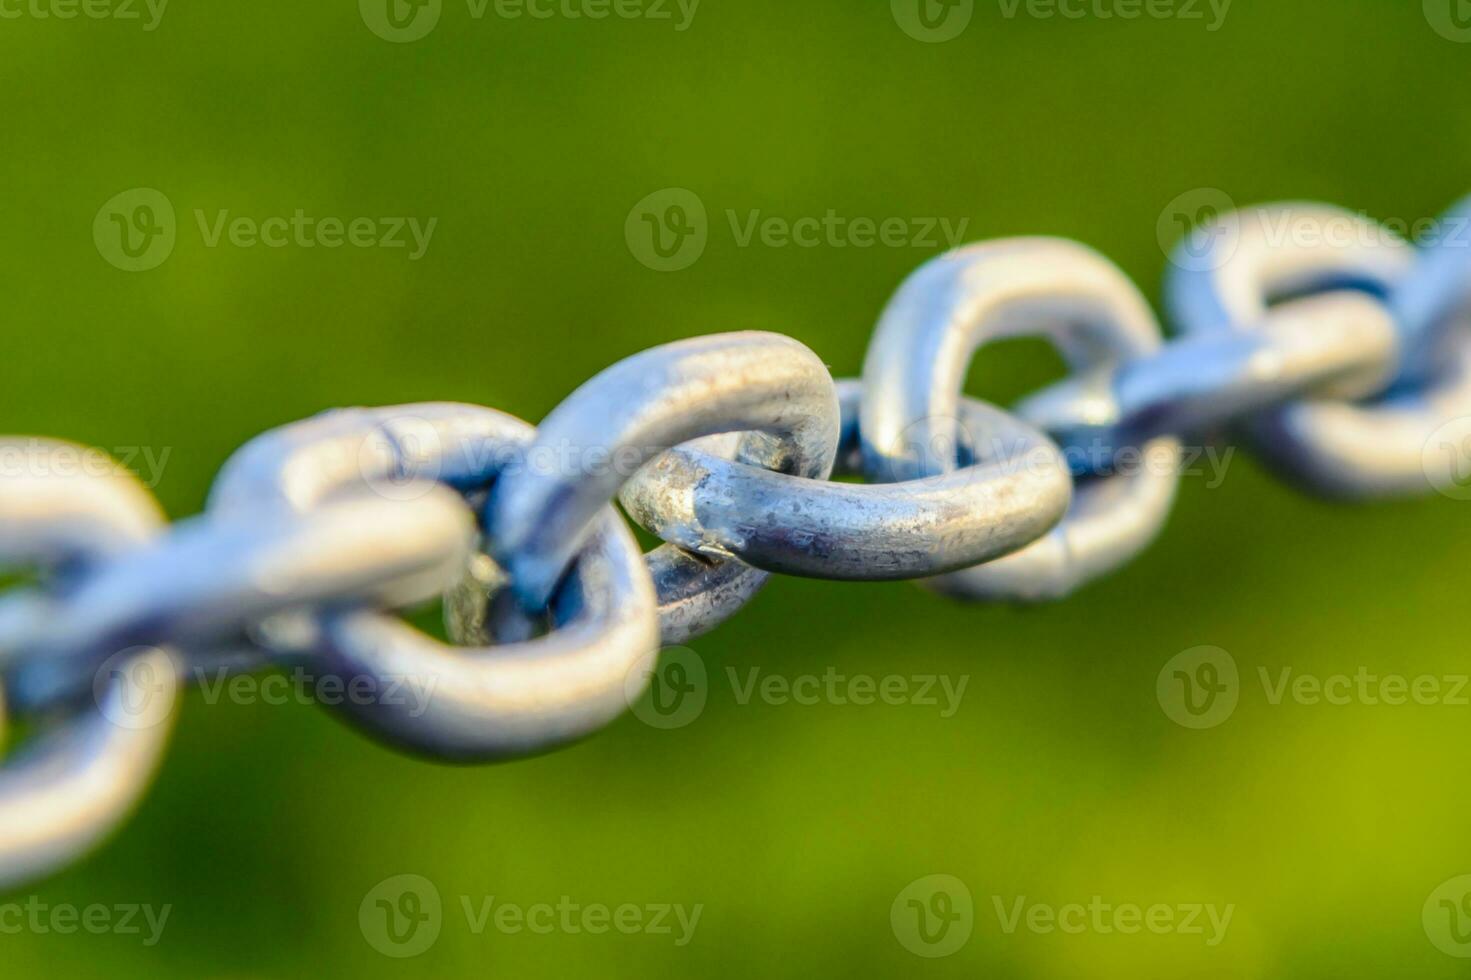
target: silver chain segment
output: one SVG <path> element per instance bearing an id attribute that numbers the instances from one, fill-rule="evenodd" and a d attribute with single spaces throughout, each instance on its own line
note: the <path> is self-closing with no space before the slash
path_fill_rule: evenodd
<path id="1" fill-rule="evenodd" d="M 6 710 L 37 721 L 39 733 L 0 766 L 0 888 L 48 872 L 74 859 L 114 827 L 137 800 L 163 753 L 183 686 L 206 663 L 235 672 L 288 666 L 362 693 L 339 704 L 345 718 L 387 744 L 436 759 L 485 762 L 548 750 L 601 729 L 644 692 L 661 646 L 697 637 L 741 609 L 773 573 L 843 580 L 912 579 L 964 599 L 1057 599 L 1125 563 L 1150 543 L 1168 515 L 1178 481 L 1182 438 L 1229 422 L 1282 473 L 1325 495 L 1368 498 L 1448 486 L 1463 474 L 1425 450 L 1435 432 L 1471 416 L 1471 330 L 1471 254 L 1445 243 L 1420 252 L 1361 218 L 1328 206 L 1293 204 L 1223 215 L 1186 237 L 1173 259 L 1166 303 L 1183 336 L 1166 345 L 1147 302 L 1117 267 L 1083 245 L 1056 239 L 1020 239 L 969 246 L 932 260 L 905 282 L 883 315 L 859 380 L 836 381 L 807 347 L 774 333 L 733 333 L 670 344 L 627 358 L 578 389 L 537 428 L 489 408 L 449 403 L 335 411 L 262 435 L 235 453 L 216 480 L 205 515 L 166 528 L 154 500 L 122 467 L 94 473 L 53 465 L 66 443 L 0 442 L 0 565 L 40 576 L 0 596 L 0 664 Z M 1007 412 L 962 394 L 967 366 L 986 342 L 1030 333 L 1051 339 L 1074 373 Z M 441 644 L 390 613 L 441 596 L 454 646 Z M 645 556 L 611 502 L 616 495 L 631 518 L 668 543 Z M 414 706 L 382 695 L 408 681 L 433 694 Z M 1322 231 L 1347 222 L 1365 234 L 1336 240 Z"/>

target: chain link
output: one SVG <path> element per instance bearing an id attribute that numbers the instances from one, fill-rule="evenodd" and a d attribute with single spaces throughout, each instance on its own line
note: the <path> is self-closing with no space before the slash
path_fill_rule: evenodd
<path id="1" fill-rule="evenodd" d="M 36 734 L 0 765 L 0 887 L 48 873 L 88 849 L 129 811 L 151 777 L 171 730 L 180 693 L 207 665 L 233 673 L 283 667 L 360 692 L 336 705 L 349 721 L 391 746 L 445 761 L 494 761 L 550 749 L 601 729 L 644 693 L 661 643 L 678 643 L 714 627 L 748 603 L 772 573 L 842 580 L 913 579 L 965 599 L 1035 600 L 1060 597 L 1127 562 L 1154 538 L 1172 509 L 1184 440 L 1229 425 L 1285 476 L 1326 495 L 1360 498 L 1419 492 L 1465 480 L 1456 455 L 1430 452 L 1433 434 L 1471 419 L 1471 254 L 1458 242 L 1417 250 L 1364 219 L 1325 205 L 1286 204 L 1223 215 L 1191 232 L 1172 259 L 1166 305 L 1181 337 L 1167 344 L 1146 301 L 1116 266 L 1077 243 L 1036 237 L 968 246 L 932 260 L 902 285 L 882 317 L 859 380 L 834 381 L 816 355 L 792 339 L 769 333 L 732 333 L 669 344 L 626 359 L 586 383 L 536 428 L 490 408 L 445 403 L 334 411 L 260 436 L 234 454 L 217 479 L 205 514 L 167 529 L 149 494 L 118 465 L 90 471 L 56 465 L 65 443 L 0 442 L 0 565 L 36 576 L 0 595 L 0 709 L 35 722 Z M 969 363 L 988 342 L 1031 334 L 1057 345 L 1072 375 L 1020 402 L 1013 414 L 962 394 Z M 443 596 L 450 646 L 406 625 L 391 612 Z M 665 544 L 644 556 L 612 499 Z M 1360 234 L 1336 239 L 1325 230 L 1346 223 Z M 1471 217 L 1469 198 L 1446 221 Z"/>

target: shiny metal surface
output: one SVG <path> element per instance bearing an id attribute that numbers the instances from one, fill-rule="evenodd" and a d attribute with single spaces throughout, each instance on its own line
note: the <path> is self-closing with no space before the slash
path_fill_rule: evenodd
<path id="1" fill-rule="evenodd" d="M 194 652 L 241 641 L 250 625 L 275 614 L 333 604 L 365 602 L 400 606 L 430 599 L 456 580 L 466 561 L 474 530 L 469 510 L 447 489 L 429 487 L 413 500 L 388 500 L 366 491 L 333 502 L 308 518 L 283 511 L 252 513 L 247 521 L 211 516 L 179 524 L 166 536 L 98 567 L 65 594 L 49 600 L 33 614 L 38 628 L 9 642 L 6 656 L 23 662 L 8 679 L 12 703 L 30 711 L 57 701 L 89 696 L 95 670 L 115 651 L 131 646 L 173 644 Z"/>
<path id="2" fill-rule="evenodd" d="M 1059 239 L 1031 238 L 969 246 L 933 260 L 904 283 L 882 316 L 864 365 L 861 428 L 865 472 L 872 479 L 894 481 L 950 472 L 956 467 L 953 449 L 963 437 L 957 422 L 962 385 L 970 361 L 986 343 L 1007 337 L 1035 334 L 1049 338 L 1076 371 L 1152 354 L 1162 344 L 1158 326 L 1143 297 L 1116 267 L 1087 247 Z M 1171 438 L 1160 438 L 1143 447 L 1149 463 L 1133 472 L 1078 482 L 1069 514 L 1048 535 L 1018 553 L 991 563 L 929 580 L 934 587 L 959 597 L 1028 600 L 1058 597 L 1128 560 L 1151 541 L 1168 515 L 1177 479 L 1179 445 Z"/>
<path id="3" fill-rule="evenodd" d="M 1347 497 L 1432 491 L 1464 496 L 1471 416 L 1470 240 L 1442 237 L 1417 252 L 1365 219 L 1322 205 L 1281 205 L 1221 216 L 1182 243 L 1169 282 L 1169 304 L 1186 335 L 1163 349 L 1154 315 L 1128 279 L 1091 249 L 1059 239 L 1022 239 L 969 246 L 933 260 L 905 282 L 883 315 L 859 381 L 837 385 L 812 351 L 775 333 L 735 333 L 666 345 L 624 360 L 577 390 L 537 429 L 492 409 L 448 403 L 334 411 L 260 436 L 234 455 L 216 480 L 206 514 L 165 529 L 153 499 L 113 464 L 91 471 L 58 465 L 81 448 L 40 440 L 0 441 L 0 565 L 40 573 L 0 594 L 0 716 L 36 726 L 36 734 L 0 762 L 0 888 L 46 873 L 88 849 L 125 814 L 155 769 L 181 689 L 206 669 L 236 672 L 284 666 L 360 694 L 331 703 L 347 720 L 391 746 L 444 761 L 496 761 L 554 748 L 603 727 L 643 693 L 660 644 L 695 637 L 746 604 L 772 572 L 840 579 L 918 578 L 931 588 L 970 599 L 1031 600 L 1059 597 L 1126 562 L 1152 539 L 1169 513 L 1179 476 L 1182 437 L 1223 426 L 1239 428 L 1280 470 L 1316 490 Z M 991 340 L 1024 335 L 1049 337 L 1074 373 L 1007 412 L 961 394 L 969 362 Z M 442 594 L 452 646 L 426 636 L 390 612 Z M 611 499 L 669 542 L 644 557 Z M 868 485 L 826 482 L 831 473 L 865 475 Z M 1471 201 L 1450 214 L 1471 220 Z"/>
<path id="4" fill-rule="evenodd" d="M 47 719 L 40 733 L 6 757 L 0 769 L 0 889 L 51 871 L 94 845 L 124 819 L 150 781 L 172 731 L 177 701 L 173 687 L 158 692 L 137 689 L 137 681 L 164 675 L 173 668 L 167 652 L 145 648 L 126 654 L 115 677 L 100 678 L 97 699 Z M 0 480 L 0 569 L 30 568 L 47 574 L 47 582 L 23 593 L 12 592 L 8 598 L 42 598 L 88 567 L 145 544 L 162 527 L 163 516 L 145 489 L 120 467 L 100 473 L 63 470 L 56 465 L 56 453 L 70 448 L 56 442 L 0 440 L 8 464 Z M 150 711 L 138 724 L 129 724 L 129 712 L 140 705 Z"/>
<path id="5" fill-rule="evenodd" d="M 539 428 L 527 458 L 557 460 L 553 466 L 527 466 L 507 475 L 493 488 L 485 520 L 494 555 L 511 574 L 512 588 L 528 611 L 541 610 L 589 531 L 590 522 L 639 469 L 667 449 L 702 437 L 745 432 L 735 448 L 735 460 L 815 480 L 826 479 L 834 464 L 841 419 L 832 380 L 822 362 L 802 344 L 777 334 L 744 332 L 670 343 L 623 360 L 583 385 L 552 412 Z M 657 559 L 664 599 L 679 596 L 679 616 L 666 613 L 665 642 L 680 642 L 717 625 L 744 604 L 766 576 L 754 568 L 742 568 L 738 575 L 722 568 L 745 550 L 742 541 L 689 536 L 687 551 L 705 558 L 705 564 L 677 561 L 666 553 Z M 710 579 L 731 574 L 718 589 Z"/>
<path id="6" fill-rule="evenodd" d="M 626 709 L 628 679 L 646 673 L 659 649 L 654 591 L 633 537 L 616 513 L 604 504 L 595 516 L 595 531 L 575 557 L 571 574 L 553 596 L 550 633 L 520 642 L 480 648 L 448 646 L 376 609 L 323 611 L 310 627 L 266 630 L 261 639 L 313 674 L 359 684 L 365 695 L 334 705 L 361 728 L 400 748 L 458 761 L 486 761 L 543 751 L 596 730 Z M 268 434 L 245 448 L 227 468 L 212 497 L 215 507 L 246 512 L 283 508 L 314 518 L 346 489 L 369 487 L 414 502 L 432 499 L 422 482 L 432 476 L 474 493 L 522 463 L 535 430 L 514 417 L 473 405 L 432 404 L 334 413 Z M 454 619 L 451 632 L 467 632 Z"/>
<path id="7" fill-rule="evenodd" d="M 900 483 L 867 485 L 819 482 L 736 463 L 705 453 L 677 449 L 659 456 L 624 488 L 621 499 L 633 519 L 662 538 L 690 549 L 714 547 L 771 572 L 838 580 L 888 580 L 917 578 L 975 565 L 1014 551 L 1043 535 L 1061 519 L 1071 500 L 1071 481 L 1063 458 L 1049 441 L 1013 417 L 979 401 L 966 399 L 959 406 L 965 446 L 979 451 L 982 460 L 939 475 Z M 843 422 L 837 475 L 857 475 L 841 464 L 859 448 L 858 422 L 861 383 L 849 380 L 838 384 Z"/>
<path id="8" fill-rule="evenodd" d="M 1458 202 L 1434 223 L 1434 241 L 1420 249 L 1415 265 L 1403 278 L 1387 300 L 1403 334 L 1404 362 L 1400 380 L 1422 382 L 1433 381 L 1447 360 L 1458 358 L 1461 346 L 1456 335 L 1465 333 L 1467 312 L 1471 310 L 1471 196 Z"/>
<path id="9" fill-rule="evenodd" d="M 1401 340 L 1394 321 L 1380 301 L 1361 293 L 1340 291 L 1289 301 L 1266 312 L 1260 328 L 1239 333 L 1192 336 L 1170 343 L 1155 354 L 1077 374 L 1026 399 L 1015 407 L 1018 414 L 1058 439 L 1075 469 L 1083 474 L 1107 470 L 1120 451 L 1165 434 L 1198 434 L 1245 413 L 1300 397 L 1357 398 L 1382 390 L 1392 377 Z"/>
<path id="10" fill-rule="evenodd" d="M 1220 255 L 1202 266 L 1173 265 L 1167 284 L 1169 305 L 1182 329 L 1192 335 L 1219 336 L 1260 329 L 1274 300 L 1353 285 L 1390 300 L 1390 308 L 1413 312 L 1412 343 L 1426 343 L 1434 321 L 1452 314 L 1458 303 L 1446 272 L 1463 256 L 1431 254 L 1429 272 L 1412 279 L 1418 257 L 1409 245 L 1361 216 L 1326 205 L 1291 203 L 1264 207 L 1218 219 L 1231 230 L 1208 238 Z M 1428 439 L 1449 420 L 1471 414 L 1471 377 L 1463 370 L 1471 334 L 1460 330 L 1447 334 L 1445 353 L 1428 378 L 1380 397 L 1349 400 L 1322 393 L 1249 415 L 1241 424 L 1255 449 L 1283 474 L 1320 493 L 1351 499 L 1424 493 L 1428 483 L 1422 456 Z M 1340 318 L 1324 315 L 1314 318 L 1327 337 L 1338 337 Z M 1422 298 L 1427 283 L 1435 283 L 1434 299 Z M 1398 357 L 1385 383 L 1401 370 Z"/>

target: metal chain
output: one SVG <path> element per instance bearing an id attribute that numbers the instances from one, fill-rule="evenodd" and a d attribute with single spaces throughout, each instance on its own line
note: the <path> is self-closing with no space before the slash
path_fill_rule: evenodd
<path id="1" fill-rule="evenodd" d="M 114 827 L 137 800 L 163 752 L 183 689 L 205 664 L 231 672 L 287 667 L 359 692 L 335 707 L 357 727 L 392 746 L 446 761 L 499 760 L 551 749 L 604 727 L 644 692 L 661 646 L 703 634 L 747 604 L 772 573 L 842 580 L 915 580 L 961 598 L 1023 600 L 1059 598 L 1132 559 L 1162 528 L 1179 482 L 1182 440 L 1228 424 L 1283 474 L 1325 495 L 1363 498 L 1460 486 L 1459 458 L 1428 451 L 1434 435 L 1471 416 L 1471 251 L 1445 241 L 1419 252 L 1363 218 L 1322 205 L 1289 204 L 1219 216 L 1187 236 L 1172 260 L 1166 304 L 1182 336 L 1166 345 L 1149 305 L 1123 273 L 1092 249 L 1062 239 L 1019 239 L 969 246 L 932 260 L 904 283 L 882 316 L 859 380 L 834 381 L 819 358 L 797 341 L 767 332 L 718 335 L 656 347 L 613 366 L 577 390 L 537 428 L 489 408 L 449 403 L 339 410 L 262 435 L 235 453 L 216 480 L 205 515 L 166 528 L 154 500 L 121 466 L 77 467 L 78 447 L 42 440 L 0 442 L 0 565 L 36 576 L 0 596 L 0 667 L 5 711 L 34 721 L 38 733 L 0 766 L 0 887 L 51 871 L 76 857 Z M 968 364 L 988 341 L 1040 334 L 1057 346 L 1074 373 L 1007 412 L 962 394 Z M 443 596 L 451 646 L 407 626 L 391 612 Z M 613 501 L 667 544 L 643 556 Z M 1466 225 L 1471 199 L 1446 218 Z M 389 697 L 408 684 L 423 697 Z"/>

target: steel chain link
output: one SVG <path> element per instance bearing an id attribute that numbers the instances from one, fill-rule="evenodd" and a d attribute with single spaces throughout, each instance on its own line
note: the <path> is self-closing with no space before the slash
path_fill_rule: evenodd
<path id="1" fill-rule="evenodd" d="M 1181 439 L 1230 424 L 1280 472 L 1323 494 L 1364 498 L 1461 485 L 1460 459 L 1427 451 L 1434 433 L 1471 418 L 1471 252 L 1448 242 L 1419 251 L 1361 218 L 1323 205 L 1288 204 L 1219 216 L 1186 237 L 1172 261 L 1166 303 L 1182 337 L 1166 344 L 1148 304 L 1123 273 L 1094 251 L 1066 240 L 1025 238 L 965 247 L 931 261 L 904 283 L 883 315 L 859 380 L 835 382 L 809 349 L 775 333 L 734 333 L 669 344 L 626 359 L 582 386 L 537 428 L 489 408 L 445 403 L 336 411 L 260 436 L 235 454 L 218 477 L 205 515 L 164 529 L 156 503 L 121 466 L 92 471 L 56 465 L 66 443 L 0 442 L 0 566 L 36 575 L 0 596 L 1 708 L 35 722 L 38 733 L 0 765 L 0 887 L 48 872 L 76 858 L 124 817 L 149 781 L 171 729 L 180 693 L 206 664 L 232 672 L 285 666 L 363 693 L 340 704 L 346 718 L 389 745 L 443 760 L 511 759 L 588 735 L 617 717 L 646 687 L 660 647 L 699 635 L 738 611 L 774 573 L 844 580 L 914 579 L 963 598 L 1029 600 L 1062 597 L 1146 548 L 1168 516 L 1179 478 Z M 1057 345 L 1074 374 L 1006 411 L 962 395 L 968 363 L 988 341 L 1040 334 Z M 453 647 L 416 631 L 391 613 L 442 595 Z M 645 556 L 610 501 L 617 496 L 632 519 L 668 543 Z M 1346 223 L 1363 234 L 1336 241 L 1324 229 Z M 419 690 L 412 702 L 386 693 L 406 683 Z M 1469 200 L 1446 220 L 1471 217 Z"/>

